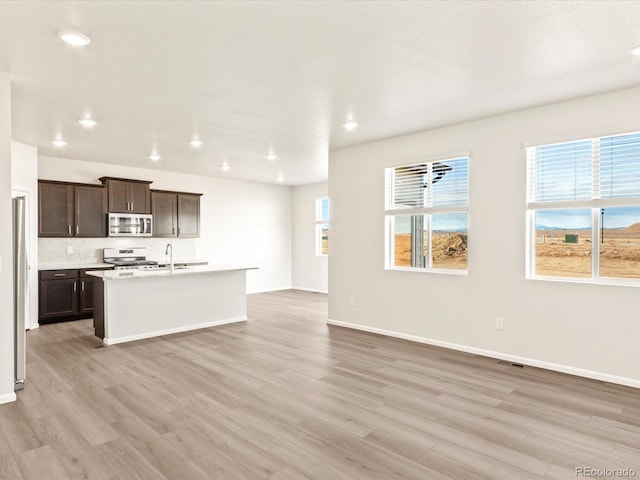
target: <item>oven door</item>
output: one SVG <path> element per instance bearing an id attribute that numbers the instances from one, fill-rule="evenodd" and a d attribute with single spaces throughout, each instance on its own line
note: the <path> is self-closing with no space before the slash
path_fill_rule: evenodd
<path id="1" fill-rule="evenodd" d="M 112 237 L 119 236 L 152 236 L 152 215 L 140 214 L 132 214 L 110 213 L 108 217 L 109 219 L 108 228 L 108 236 Z"/>

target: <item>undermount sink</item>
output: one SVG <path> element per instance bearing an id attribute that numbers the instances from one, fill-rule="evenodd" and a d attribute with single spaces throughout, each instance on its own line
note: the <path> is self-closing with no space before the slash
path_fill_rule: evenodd
<path id="1" fill-rule="evenodd" d="M 154 270 L 156 271 L 169 271 L 171 270 L 170 267 L 160 267 L 156 269 Z M 180 270 L 187 269 L 190 267 L 184 266 L 174 266 L 174 270 Z"/>

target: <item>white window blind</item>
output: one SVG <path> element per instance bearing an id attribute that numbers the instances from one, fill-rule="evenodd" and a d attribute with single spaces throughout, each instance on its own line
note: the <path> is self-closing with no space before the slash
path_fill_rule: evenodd
<path id="1" fill-rule="evenodd" d="M 528 202 L 535 203 L 567 202 L 589 200 L 640 197 L 640 133 L 632 133 L 528 148 Z"/>
<path id="2" fill-rule="evenodd" d="M 593 187 L 592 180 L 592 140 L 587 140 L 535 147 L 528 149 L 529 165 L 529 202 L 552 202 L 591 199 Z"/>
<path id="3" fill-rule="evenodd" d="M 468 158 L 459 158 L 443 161 L 436 161 L 396 167 L 387 169 L 387 210 L 422 209 L 445 207 L 465 207 L 468 203 Z"/>
<path id="4" fill-rule="evenodd" d="M 599 143 L 600 173 L 600 182 L 601 198 L 616 198 L 636 196 L 640 196 L 640 133 L 622 135 L 602 138 Z"/>

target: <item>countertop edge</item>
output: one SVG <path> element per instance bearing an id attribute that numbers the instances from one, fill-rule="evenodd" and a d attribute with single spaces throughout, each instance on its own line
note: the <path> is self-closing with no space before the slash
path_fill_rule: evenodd
<path id="1" fill-rule="evenodd" d="M 184 269 L 175 270 L 171 272 L 166 271 L 160 272 L 157 270 L 132 270 L 110 271 L 103 271 L 87 272 L 88 275 L 107 281 L 138 280 L 141 279 L 172 278 L 178 276 L 182 276 L 204 274 L 211 274 L 245 270 L 245 271 L 258 269 L 260 267 L 246 266 L 201 266 L 197 267 L 191 267 Z"/>
<path id="2" fill-rule="evenodd" d="M 76 270 L 81 269 L 104 268 L 109 268 L 114 266 L 111 264 L 101 262 L 93 263 L 88 263 L 79 262 L 77 263 L 71 263 L 67 264 L 61 263 L 46 263 L 38 265 L 38 271 L 63 270 Z"/>

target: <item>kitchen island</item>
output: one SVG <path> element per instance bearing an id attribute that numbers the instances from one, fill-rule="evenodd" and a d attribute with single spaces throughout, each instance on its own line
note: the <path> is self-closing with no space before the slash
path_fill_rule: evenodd
<path id="1" fill-rule="evenodd" d="M 246 301 L 246 272 L 257 267 L 204 265 L 171 269 L 98 271 L 86 273 L 96 278 L 94 290 L 94 323 L 96 335 L 109 345 L 247 320 Z"/>

